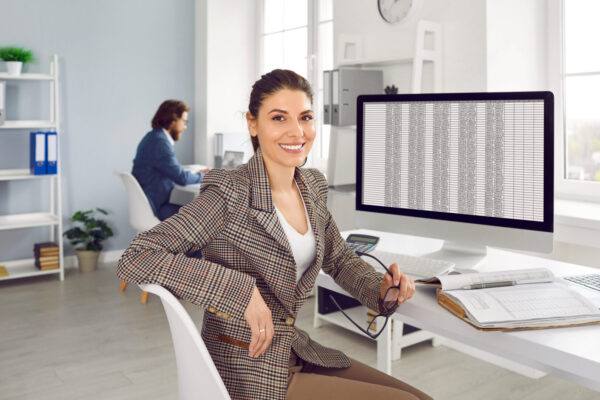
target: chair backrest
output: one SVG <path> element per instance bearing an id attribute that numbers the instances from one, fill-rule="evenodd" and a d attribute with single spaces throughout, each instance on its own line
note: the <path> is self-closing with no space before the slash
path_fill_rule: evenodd
<path id="1" fill-rule="evenodd" d="M 156 295 L 160 297 L 168 319 L 175 351 L 178 377 L 179 400 L 200 399 L 230 400 L 230 397 L 206 347 L 193 321 L 185 309 L 176 297 L 163 287 L 153 284 L 139 284 L 142 290 Z"/>
<path id="2" fill-rule="evenodd" d="M 149 201 L 135 177 L 131 173 L 118 171 L 112 172 L 120 177 L 125 187 L 127 193 L 129 213 L 129 221 L 131 226 L 138 232 L 142 232 L 152 228 L 161 221 L 154 215 Z"/>

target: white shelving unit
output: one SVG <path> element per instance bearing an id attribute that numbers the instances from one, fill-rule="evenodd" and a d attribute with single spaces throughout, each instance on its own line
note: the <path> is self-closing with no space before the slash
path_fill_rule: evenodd
<path id="1" fill-rule="evenodd" d="M 435 22 L 420 20 L 417 25 L 417 31 L 415 45 L 413 54 L 379 59 L 365 59 L 345 60 L 338 63 L 338 67 L 367 68 L 380 68 L 385 70 L 386 67 L 391 67 L 404 64 L 412 64 L 411 89 L 411 93 L 422 93 L 422 86 L 423 68 L 425 63 L 431 63 L 433 66 L 433 87 L 435 92 L 440 92 L 442 88 L 442 29 L 440 24 Z M 426 35 L 432 35 L 433 39 L 430 47 L 428 47 Z"/>
<path id="2" fill-rule="evenodd" d="M 336 68 L 371 69 L 383 70 L 384 84 L 398 84 L 402 90 L 403 85 L 397 81 L 408 83 L 407 71 L 410 67 L 410 89 L 410 93 L 423 93 L 423 72 L 426 64 L 430 64 L 432 68 L 432 85 L 433 91 L 438 93 L 443 91 L 442 44 L 442 25 L 435 22 L 422 20 L 417 23 L 414 50 L 409 54 L 405 53 L 383 58 L 361 58 L 337 61 Z M 335 186 L 352 184 L 355 179 L 354 174 L 347 171 L 354 171 L 354 164 L 351 160 L 355 159 L 354 144 L 356 139 L 355 130 L 355 125 L 349 126 L 336 126 L 332 125 L 331 129 L 327 172 L 329 184 Z M 430 35 L 432 40 L 427 40 Z M 338 149 L 342 149 L 338 154 Z"/>
<path id="3" fill-rule="evenodd" d="M 48 211 L 16 214 L 0 215 L 0 231 L 42 227 L 50 227 L 49 241 L 56 241 L 59 247 L 59 269 L 41 271 L 35 267 L 34 258 L 11 260 L 3 260 L 2 253 L 2 244 L 0 244 L 0 265 L 5 266 L 8 272 L 8 276 L 0 277 L 0 281 L 42 275 L 59 274 L 62 281 L 64 277 L 64 264 L 62 230 L 61 183 L 61 159 L 58 153 L 58 170 L 56 175 L 31 175 L 28 169 L 0 169 L 0 185 L 7 181 L 35 181 L 29 185 L 39 185 L 39 181 L 49 181 L 50 190 Z M 0 73 L 0 81 L 31 81 L 50 82 L 50 96 L 49 103 L 51 120 L 6 120 L 4 124 L 0 126 L 0 144 L 7 131 L 17 131 L 17 134 L 29 134 L 30 130 L 49 130 L 56 131 L 60 142 L 59 105 L 59 79 L 58 56 L 54 55 L 50 60 L 50 74 L 26 73 L 19 76 L 12 76 L 5 73 Z M 21 149 L 28 158 L 29 149 Z M 31 242 L 32 252 L 34 243 Z M 11 101 L 7 97 L 6 102 Z M 60 153 L 60 145 L 57 150 Z"/>

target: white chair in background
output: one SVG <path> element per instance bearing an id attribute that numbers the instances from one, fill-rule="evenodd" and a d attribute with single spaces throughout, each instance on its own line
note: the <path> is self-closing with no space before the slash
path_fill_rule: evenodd
<path id="1" fill-rule="evenodd" d="M 129 221 L 130 225 L 139 233 L 150 229 L 161 222 L 154 214 L 149 201 L 135 177 L 131 173 L 118 171 L 112 172 L 120 177 L 125 187 L 128 199 Z M 142 292 L 141 303 L 146 304 L 148 296 L 148 292 Z M 121 291 L 125 290 L 128 283 L 123 281 L 120 286 Z"/>
<path id="2" fill-rule="evenodd" d="M 202 399 L 221 400 L 229 400 L 230 397 L 206 347 L 193 321 L 185 309 L 176 297 L 166 289 L 158 285 L 152 284 L 139 284 L 143 291 L 152 293 L 160 297 L 167 316 L 171 332 L 175 353 L 177 367 L 179 396 L 180 400 Z"/>

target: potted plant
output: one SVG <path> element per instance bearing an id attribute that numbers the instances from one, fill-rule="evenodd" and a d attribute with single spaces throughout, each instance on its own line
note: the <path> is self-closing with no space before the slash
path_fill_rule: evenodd
<path id="1" fill-rule="evenodd" d="M 31 50 L 26 50 L 22 48 L 10 46 L 0 48 L 0 59 L 6 62 L 7 66 L 7 71 L 9 75 L 17 76 L 21 74 L 22 67 L 24 63 L 33 62 L 33 54 Z"/>
<path id="2" fill-rule="evenodd" d="M 77 225 L 63 233 L 73 246 L 82 245 L 75 249 L 78 260 L 79 269 L 83 272 L 95 271 L 100 252 L 103 248 L 102 241 L 114 235 L 113 232 L 104 220 L 96 218 L 96 212 L 107 215 L 107 211 L 97 208 L 95 210 L 77 211 L 70 220 Z"/>

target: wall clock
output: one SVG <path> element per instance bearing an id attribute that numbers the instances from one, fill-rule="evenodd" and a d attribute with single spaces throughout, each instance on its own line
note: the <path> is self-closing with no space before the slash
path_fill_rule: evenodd
<path id="1" fill-rule="evenodd" d="M 382 18 L 387 22 L 393 24 L 400 22 L 406 19 L 414 8 L 416 7 L 417 0 L 378 0 L 378 6 L 379 12 Z"/>

